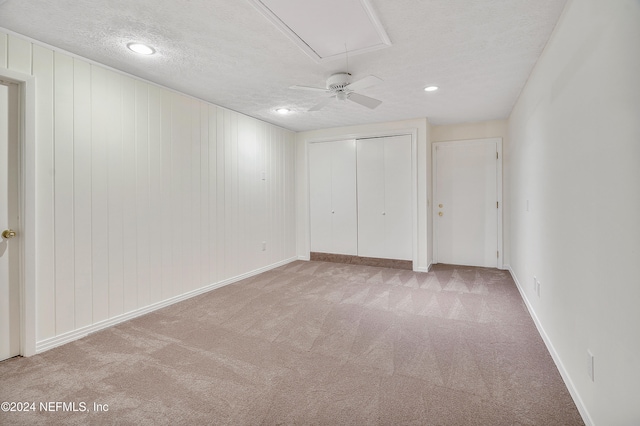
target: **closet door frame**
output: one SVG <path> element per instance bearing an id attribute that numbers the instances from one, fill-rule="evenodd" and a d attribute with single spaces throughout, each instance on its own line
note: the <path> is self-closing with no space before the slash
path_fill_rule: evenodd
<path id="1" fill-rule="evenodd" d="M 368 132 L 341 134 L 330 137 L 316 138 L 307 139 L 305 142 L 306 146 L 306 186 L 307 194 L 310 194 L 310 174 L 308 150 L 309 145 L 313 143 L 337 141 L 348 139 L 366 139 L 370 138 L 407 135 L 411 135 L 411 178 L 412 186 L 411 190 L 412 228 L 412 262 L 414 271 L 418 271 L 418 192 L 417 188 L 418 180 L 418 158 L 417 154 L 418 128 L 404 128 L 388 131 Z M 307 197 L 307 223 L 310 224 L 306 227 L 307 237 L 307 241 L 311 242 L 311 228 L 310 197 Z M 421 231 L 426 233 L 427 229 Z"/>

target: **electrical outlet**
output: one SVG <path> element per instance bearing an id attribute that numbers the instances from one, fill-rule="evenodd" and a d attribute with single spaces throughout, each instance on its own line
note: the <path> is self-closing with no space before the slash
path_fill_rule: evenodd
<path id="1" fill-rule="evenodd" d="M 595 381 L 594 374 L 594 356 L 589 349 L 588 351 L 587 349 L 587 372 L 588 376 L 591 380 L 593 382 Z"/>
<path id="2" fill-rule="evenodd" d="M 263 241 L 262 244 L 262 251 L 266 251 L 267 245 L 266 241 Z"/>
<path id="3" fill-rule="evenodd" d="M 533 287 L 534 293 L 538 294 L 536 293 L 538 293 L 537 287 L 538 289 L 538 282 L 536 276 L 533 276 Z"/>
<path id="4" fill-rule="evenodd" d="M 537 281 L 537 296 L 540 297 L 541 289 L 541 285 L 540 281 Z"/>

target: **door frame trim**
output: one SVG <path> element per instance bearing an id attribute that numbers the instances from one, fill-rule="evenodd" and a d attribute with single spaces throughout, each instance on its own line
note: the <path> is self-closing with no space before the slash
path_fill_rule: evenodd
<path id="1" fill-rule="evenodd" d="M 502 172 L 503 166 L 502 137 L 494 137 L 492 138 L 485 138 L 436 142 L 432 143 L 432 186 L 433 202 L 431 208 L 433 236 L 433 264 L 438 264 L 438 230 L 435 224 L 435 220 L 437 213 L 437 155 L 436 151 L 439 146 L 449 146 L 454 145 L 458 146 L 471 145 L 480 143 L 495 142 L 498 155 L 496 162 L 496 192 L 498 204 L 497 213 L 497 247 L 499 256 L 497 256 L 496 267 L 499 269 L 504 269 L 503 221 L 503 183 Z"/>
<path id="2" fill-rule="evenodd" d="M 22 237 L 19 268 L 20 302 L 20 356 L 30 356 L 36 354 L 36 237 L 35 214 L 36 210 L 35 163 L 35 106 L 35 77 L 8 69 L 0 68 L 0 79 L 19 84 L 19 114 L 20 118 L 19 133 L 19 180 L 18 184 L 19 214 L 20 218 L 19 229 Z"/>

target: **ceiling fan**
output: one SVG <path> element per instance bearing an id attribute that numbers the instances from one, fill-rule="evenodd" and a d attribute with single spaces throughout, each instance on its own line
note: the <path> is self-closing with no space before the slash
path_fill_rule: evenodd
<path id="1" fill-rule="evenodd" d="M 377 77 L 370 75 L 352 83 L 350 81 L 351 74 L 347 72 L 342 72 L 331 75 L 327 80 L 326 85 L 326 89 L 314 87 L 294 85 L 289 88 L 293 89 L 329 93 L 331 96 L 323 100 L 307 111 L 316 111 L 321 109 L 335 99 L 342 101 L 351 101 L 359 104 L 371 109 L 374 109 L 383 102 L 354 92 L 380 83 L 383 81 Z"/>

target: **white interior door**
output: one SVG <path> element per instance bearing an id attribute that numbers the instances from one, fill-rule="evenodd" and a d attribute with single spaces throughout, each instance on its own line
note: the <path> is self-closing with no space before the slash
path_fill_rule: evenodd
<path id="1" fill-rule="evenodd" d="M 409 260 L 413 259 L 412 218 L 412 171 L 411 166 L 412 150 L 410 134 L 384 138 L 385 150 L 385 237 L 387 248 L 387 257 L 392 259 Z"/>
<path id="2" fill-rule="evenodd" d="M 358 256 L 405 260 L 413 260 L 412 220 L 412 170 L 411 166 L 412 152 L 411 135 L 403 135 L 357 140 L 358 234 Z"/>
<path id="3" fill-rule="evenodd" d="M 19 260 L 18 213 L 18 126 L 19 119 L 18 98 L 18 86 L 14 84 L 0 84 L 0 233 L 4 234 L 0 238 L 0 361 L 20 354 L 20 306 L 19 283 Z M 11 237 L 11 230 L 16 231 L 16 237 Z"/>
<path id="4" fill-rule="evenodd" d="M 358 255 L 363 257 L 384 258 L 386 253 L 385 234 L 385 179 L 384 156 L 384 142 L 382 138 L 374 138 L 357 141 L 357 182 L 358 192 L 357 196 L 358 206 Z"/>
<path id="5" fill-rule="evenodd" d="M 356 140 L 351 140 L 332 142 L 331 183 L 332 236 L 334 247 L 333 253 L 352 255 L 357 255 L 357 235 L 358 229 L 357 220 L 356 157 Z"/>
<path id="6" fill-rule="evenodd" d="M 315 143 L 309 145 L 309 170 L 310 214 L 310 243 L 312 252 L 331 253 L 332 247 L 332 220 L 330 212 L 331 204 L 331 145 L 328 143 Z"/>
<path id="7" fill-rule="evenodd" d="M 484 139 L 480 140 L 434 143 L 434 229 L 435 233 L 434 262 L 451 264 L 490 267 L 499 267 L 501 256 L 499 252 L 499 195 L 500 175 L 498 155 L 501 139 Z"/>
<path id="8" fill-rule="evenodd" d="M 356 170 L 356 159 L 355 140 L 344 140 L 309 144 L 310 208 L 310 240 L 312 252 L 357 255 Z"/>

